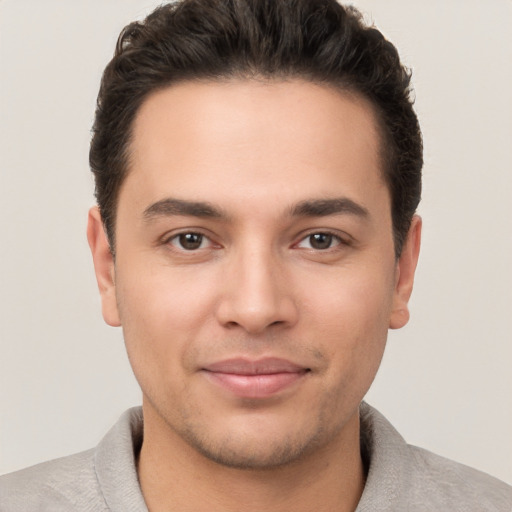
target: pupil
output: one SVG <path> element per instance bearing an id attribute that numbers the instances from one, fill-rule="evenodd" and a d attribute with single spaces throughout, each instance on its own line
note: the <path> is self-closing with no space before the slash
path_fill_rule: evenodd
<path id="1" fill-rule="evenodd" d="M 191 250 L 196 249 L 200 247 L 202 242 L 202 235 L 195 233 L 188 233 L 179 235 L 179 240 L 180 244 L 184 249 Z"/>
<path id="2" fill-rule="evenodd" d="M 332 235 L 327 234 L 323 233 L 318 233 L 310 236 L 310 240 L 311 246 L 316 249 L 327 249 L 331 246 L 332 240 Z"/>

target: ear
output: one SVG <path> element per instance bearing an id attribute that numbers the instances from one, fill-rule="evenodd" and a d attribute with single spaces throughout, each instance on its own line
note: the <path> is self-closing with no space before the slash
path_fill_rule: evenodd
<path id="1" fill-rule="evenodd" d="M 102 303 L 102 312 L 104 320 L 108 325 L 116 327 L 121 325 L 116 298 L 114 277 L 115 273 L 113 258 L 98 207 L 94 206 L 89 211 L 87 229 L 87 236 L 92 255 L 96 277 Z"/>
<path id="2" fill-rule="evenodd" d="M 390 319 L 389 327 L 392 329 L 397 329 L 402 327 L 407 324 L 410 316 L 408 306 L 408 302 L 412 292 L 415 272 L 418 260 L 420 248 L 422 223 L 421 219 L 418 215 L 414 215 L 407 237 L 400 256 L 397 262 L 393 306 Z"/>

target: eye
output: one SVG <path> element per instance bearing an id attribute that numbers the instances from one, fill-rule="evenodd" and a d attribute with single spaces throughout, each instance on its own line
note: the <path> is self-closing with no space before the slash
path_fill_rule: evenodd
<path id="1" fill-rule="evenodd" d="M 313 233 L 309 235 L 300 241 L 297 247 L 309 249 L 320 250 L 326 250 L 341 244 L 342 240 L 338 236 L 328 233 L 319 232 L 317 233 Z"/>
<path id="2" fill-rule="evenodd" d="M 188 232 L 176 235 L 170 239 L 168 243 L 179 249 L 188 251 L 192 251 L 200 249 L 207 247 L 210 243 L 209 239 L 200 233 Z"/>

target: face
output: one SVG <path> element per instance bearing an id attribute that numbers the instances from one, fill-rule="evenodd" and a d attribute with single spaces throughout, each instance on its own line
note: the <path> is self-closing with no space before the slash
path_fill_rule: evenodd
<path id="1" fill-rule="evenodd" d="M 400 260 L 394 255 L 389 193 L 382 177 L 379 155 L 379 137 L 372 109 L 362 98 L 301 81 L 279 82 L 234 81 L 221 83 L 182 83 L 150 95 L 135 120 L 130 171 L 120 191 L 116 224 L 116 261 L 112 262 L 97 210 L 90 212 L 89 236 L 107 323 L 122 326 L 129 358 L 143 392 L 146 421 L 159 421 L 163 429 L 210 459 L 229 466 L 260 468 L 285 464 L 336 443 L 349 429 L 358 430 L 358 406 L 374 377 L 381 360 L 389 327 L 399 327 L 407 321 L 407 302 L 411 289 L 419 239 L 419 222 L 415 220 Z"/>

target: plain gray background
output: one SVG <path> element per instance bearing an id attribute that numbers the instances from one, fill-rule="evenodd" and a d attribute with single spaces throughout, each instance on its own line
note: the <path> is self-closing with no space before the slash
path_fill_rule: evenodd
<path id="1" fill-rule="evenodd" d="M 405 63 L 413 68 L 418 113 L 425 138 L 424 198 L 420 208 L 424 221 L 424 237 L 409 326 L 391 334 L 384 362 L 367 400 L 382 411 L 409 441 L 512 482 L 512 370 L 511 318 L 512 314 L 512 36 L 512 2 L 508 0 L 360 0 L 355 2 L 399 49 Z M 148 13 L 158 2 L 147 0 L 0 0 L 0 473 L 94 446 L 126 407 L 140 403 L 140 393 L 125 356 L 121 331 L 103 325 L 85 234 L 86 212 L 93 203 L 93 185 L 88 166 L 88 144 L 100 74 L 111 56 L 117 35 L 125 24 Z"/>

